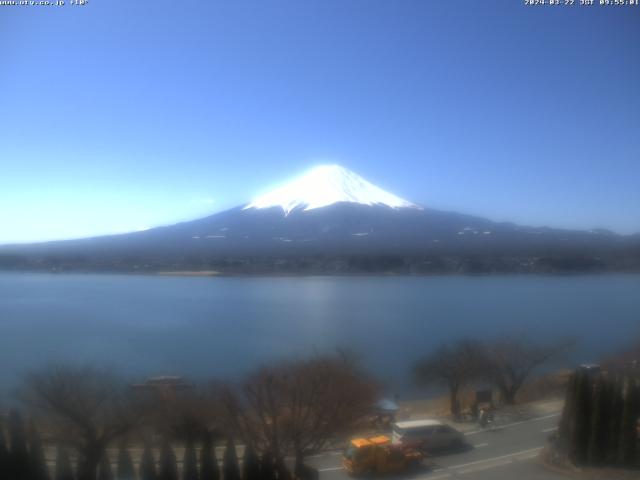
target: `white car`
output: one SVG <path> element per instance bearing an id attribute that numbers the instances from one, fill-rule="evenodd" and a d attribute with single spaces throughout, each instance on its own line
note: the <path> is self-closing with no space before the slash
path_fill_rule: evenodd
<path id="1" fill-rule="evenodd" d="M 427 420 L 401 421 L 393 424 L 392 443 L 413 446 L 426 450 L 449 448 L 460 448 L 464 443 L 464 435 L 460 432 L 448 425 L 438 420 L 429 419 Z"/>

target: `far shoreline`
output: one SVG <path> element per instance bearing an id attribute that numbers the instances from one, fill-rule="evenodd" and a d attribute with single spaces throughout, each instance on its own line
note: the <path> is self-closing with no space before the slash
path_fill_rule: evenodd
<path id="1" fill-rule="evenodd" d="M 288 272 L 284 271 L 262 272 L 229 272 L 213 270 L 164 270 L 160 271 L 110 270 L 75 270 L 71 269 L 59 270 L 32 269 L 27 270 L 9 269 L 0 269 L 0 275 L 13 274 L 69 275 L 120 276 L 204 278 L 306 278 L 331 277 L 350 278 L 446 278 L 457 277 L 480 278 L 515 277 L 574 278 L 587 277 L 622 276 L 635 276 L 640 275 L 640 270 L 569 271 L 544 272 L 540 271 L 468 272 L 440 272 L 436 273 L 414 272 L 330 272 L 323 271 L 315 272 Z"/>
<path id="2" fill-rule="evenodd" d="M 221 272 L 212 270 L 205 270 L 201 271 L 160 271 L 150 274 L 160 276 L 168 276 L 191 277 L 210 277 L 223 275 Z"/>

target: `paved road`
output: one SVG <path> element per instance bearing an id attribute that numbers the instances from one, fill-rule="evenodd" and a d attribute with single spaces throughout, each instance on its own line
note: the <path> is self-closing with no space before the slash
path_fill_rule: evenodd
<path id="1" fill-rule="evenodd" d="M 567 479 L 564 476 L 550 472 L 541 465 L 537 458 L 540 451 L 547 443 L 548 436 L 556 429 L 560 414 L 554 413 L 536 419 L 510 424 L 492 431 L 471 431 L 466 434 L 468 445 L 462 452 L 444 452 L 431 457 L 432 468 L 401 477 L 405 480 L 436 480 L 457 479 L 480 480 L 546 480 Z M 310 458 L 308 461 L 319 469 L 321 480 L 347 480 L 348 476 L 341 466 L 341 457 L 337 451 Z M 389 480 L 395 477 L 384 477 Z"/>

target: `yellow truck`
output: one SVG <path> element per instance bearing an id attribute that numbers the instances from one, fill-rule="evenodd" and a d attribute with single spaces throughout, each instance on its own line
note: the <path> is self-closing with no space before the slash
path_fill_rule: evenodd
<path id="1" fill-rule="evenodd" d="M 422 463 L 424 456 L 419 450 L 400 445 L 392 445 L 390 438 L 384 435 L 370 438 L 356 438 L 352 440 L 343 455 L 343 465 L 346 471 L 352 476 L 397 473 L 404 472 L 417 467 Z"/>

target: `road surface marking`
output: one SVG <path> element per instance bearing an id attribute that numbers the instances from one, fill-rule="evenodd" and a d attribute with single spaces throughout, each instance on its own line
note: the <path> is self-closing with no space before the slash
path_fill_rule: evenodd
<path id="1" fill-rule="evenodd" d="M 453 475 L 450 473 L 442 473 L 444 474 L 440 474 L 433 476 L 426 477 L 430 480 L 435 480 L 449 478 Z"/>
<path id="2" fill-rule="evenodd" d="M 464 469 L 455 471 L 459 475 L 463 475 L 469 473 L 477 472 L 494 468 L 510 464 L 512 460 L 508 459 L 506 460 L 501 460 L 496 462 L 490 463 L 483 465 L 479 465 Z"/>
<path id="3" fill-rule="evenodd" d="M 342 454 L 342 451 L 328 451 L 322 453 L 311 455 L 306 456 L 306 458 L 316 458 L 330 456 L 337 456 Z"/>
<path id="4" fill-rule="evenodd" d="M 462 474 L 486 469 L 504 465 L 510 463 L 516 457 L 521 457 L 518 459 L 527 459 L 535 457 L 539 451 L 545 447 L 537 447 L 499 456 L 481 460 L 445 467 L 432 469 L 432 472 L 442 472 L 437 475 L 429 475 L 425 477 L 415 477 L 418 478 L 423 478 L 426 480 L 435 480 L 439 478 L 447 478 L 453 474 L 449 473 L 455 469 L 457 474 Z M 324 472 L 342 470 L 342 466 L 317 469 L 320 472 Z"/>
<path id="5" fill-rule="evenodd" d="M 560 416 L 562 412 L 559 412 L 536 418 L 512 423 L 503 425 L 497 425 L 493 427 L 493 430 L 498 430 L 515 426 L 536 421 L 539 421 L 555 417 Z M 490 430 L 485 429 L 479 429 L 481 430 L 476 430 L 464 433 L 464 435 L 472 435 L 480 433 L 484 433 Z"/>
<path id="6" fill-rule="evenodd" d="M 456 474 L 461 475 L 477 472 L 490 469 L 513 464 L 519 461 L 535 458 L 538 454 L 538 450 L 534 452 L 525 454 L 515 457 L 499 460 L 495 462 L 491 462 L 483 465 L 478 465 L 468 468 L 456 471 Z"/>
<path id="7" fill-rule="evenodd" d="M 553 427 L 545 429 L 542 430 L 542 433 L 546 433 L 557 430 L 558 427 L 556 426 L 554 427 Z"/>
<path id="8" fill-rule="evenodd" d="M 480 448 L 485 447 L 489 445 L 488 443 L 482 443 L 478 444 L 473 444 L 472 446 L 475 448 Z"/>
<path id="9" fill-rule="evenodd" d="M 318 469 L 319 472 L 332 471 L 341 470 L 344 468 L 341 466 L 337 467 L 333 467 L 325 468 Z"/>
<path id="10" fill-rule="evenodd" d="M 535 453 L 545 448 L 541 446 L 508 454 L 490 458 L 467 463 L 455 465 L 439 469 L 433 470 L 449 470 L 458 469 L 474 465 L 478 465 L 484 463 L 501 460 L 521 455 Z"/>

